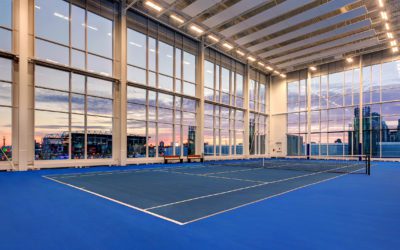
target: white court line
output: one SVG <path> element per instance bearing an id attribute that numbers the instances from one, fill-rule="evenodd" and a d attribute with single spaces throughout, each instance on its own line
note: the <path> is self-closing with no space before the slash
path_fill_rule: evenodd
<path id="1" fill-rule="evenodd" d="M 256 203 L 273 198 L 279 196 L 307 187 L 322 183 L 331 180 L 350 174 L 361 170 L 356 170 L 348 173 L 346 173 L 316 182 L 305 185 L 295 188 L 276 194 L 247 203 L 231 208 L 214 213 L 205 216 L 192 220 L 186 222 L 182 222 L 182 225 L 185 225 L 201 220 L 220 214 L 237 209 L 246 206 Z"/>
<path id="2" fill-rule="evenodd" d="M 87 190 L 83 188 L 72 185 L 55 179 L 46 176 L 42 176 L 45 178 L 64 185 L 77 189 L 81 191 L 86 192 L 91 194 L 105 199 L 133 209 L 151 215 L 168 221 L 179 225 L 183 225 L 183 223 L 164 216 L 154 213 L 145 210 L 131 205 L 117 200 L 111 198 L 94 192 Z"/>
<path id="3" fill-rule="evenodd" d="M 257 183 L 265 183 L 262 181 L 250 180 L 248 179 L 234 178 L 219 176 L 214 176 L 203 174 L 193 174 L 184 172 L 168 171 L 158 170 L 154 170 L 154 172 L 160 172 L 171 173 L 187 175 L 192 176 L 205 177 L 212 178 L 223 179 L 239 181 L 243 181 Z"/>
<path id="4" fill-rule="evenodd" d="M 142 209 L 120 201 L 114 199 L 82 188 L 52 178 L 47 176 L 42 176 L 42 177 L 64 185 L 77 189 L 81 191 L 86 192 L 99 197 L 116 203 L 147 214 L 152 215 L 156 217 L 173 223 L 181 226 L 214 216 L 229 211 L 252 204 L 268 199 L 288 193 L 302 188 L 310 186 L 330 180 L 343 176 L 347 175 L 354 172 L 360 171 L 363 169 L 359 169 L 354 171 L 323 180 L 292 189 L 278 194 L 266 197 L 261 199 L 228 209 L 211 214 L 189 221 L 185 222 L 181 222 L 156 213 L 151 212 L 146 209 Z M 256 186 L 266 185 L 264 184 L 253 185 Z M 274 181 L 275 183 L 282 180 L 277 180 L 279 181 Z M 318 174 L 319 172 L 312 174 Z M 253 186 L 247 187 L 249 188 Z"/>
<path id="5" fill-rule="evenodd" d="M 112 170 L 100 171 L 84 173 L 71 173 L 61 174 L 43 175 L 48 177 L 67 178 L 82 177 L 95 176 L 100 175 L 106 173 L 116 174 L 123 173 L 140 172 L 144 172 L 161 169 L 183 169 L 202 168 L 207 167 L 209 166 L 201 165 L 195 165 L 197 166 L 192 166 L 188 167 L 184 166 L 164 167 L 158 167 L 139 169 L 118 170 Z"/>
<path id="6" fill-rule="evenodd" d="M 240 191 L 244 190 L 258 187 L 277 183 L 291 180 L 314 175 L 322 173 L 326 173 L 328 170 L 325 171 L 315 172 L 308 174 L 295 176 L 287 178 L 269 182 L 263 182 L 257 185 L 250 186 L 231 190 L 212 194 L 196 197 L 188 199 L 170 203 L 160 205 L 148 208 L 145 208 L 146 211 L 163 207 L 176 205 L 179 204 L 196 200 L 212 197 L 226 194 Z M 345 168 L 343 167 L 335 169 L 334 170 Z M 329 171 L 333 170 L 334 169 L 330 169 Z M 212 177 L 210 176 L 204 176 L 207 177 Z"/>

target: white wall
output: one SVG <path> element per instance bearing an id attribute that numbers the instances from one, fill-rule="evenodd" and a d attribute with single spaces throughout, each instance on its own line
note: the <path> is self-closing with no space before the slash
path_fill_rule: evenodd
<path id="1" fill-rule="evenodd" d="M 286 131 L 287 133 L 287 95 L 286 80 L 279 77 L 273 77 L 272 81 L 270 85 L 270 120 L 269 147 L 269 153 L 271 157 L 286 156 L 287 148 Z"/>

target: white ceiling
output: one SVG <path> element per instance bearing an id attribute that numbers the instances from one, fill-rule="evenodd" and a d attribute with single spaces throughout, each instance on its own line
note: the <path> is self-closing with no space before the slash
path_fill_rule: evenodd
<path id="1" fill-rule="evenodd" d="M 177 26 L 192 35 L 195 35 L 187 28 L 193 23 L 204 29 L 203 35 L 208 46 L 213 46 L 223 51 L 222 43 L 227 42 L 249 55 L 251 55 L 264 63 L 282 71 L 305 67 L 309 64 L 320 62 L 343 56 L 351 56 L 366 53 L 370 50 L 378 48 L 384 49 L 388 47 L 388 41 L 380 13 L 384 9 L 389 15 L 393 34 L 397 36 L 400 29 L 400 0 L 385 0 L 385 8 L 379 8 L 377 0 L 238 0 L 151 0 L 166 9 L 165 13 L 167 21 L 169 12 L 177 14 L 185 19 L 185 24 Z M 219 38 L 220 42 L 210 41 L 206 38 L 210 33 Z M 236 49 L 225 52 L 235 54 Z M 136 4 L 136 8 L 143 8 L 143 5 Z M 150 15 L 153 12 L 147 10 Z"/>

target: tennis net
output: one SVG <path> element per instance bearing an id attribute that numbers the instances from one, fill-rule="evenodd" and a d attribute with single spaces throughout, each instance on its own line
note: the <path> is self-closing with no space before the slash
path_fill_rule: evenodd
<path id="1" fill-rule="evenodd" d="M 222 166 L 231 166 L 255 168 L 274 169 L 288 170 L 299 171 L 316 172 L 339 173 L 359 173 L 370 174 L 370 155 L 352 155 L 350 156 L 295 156 L 283 158 L 260 158 L 248 160 L 230 161 L 221 162 L 215 161 L 206 163 L 207 165 Z"/>

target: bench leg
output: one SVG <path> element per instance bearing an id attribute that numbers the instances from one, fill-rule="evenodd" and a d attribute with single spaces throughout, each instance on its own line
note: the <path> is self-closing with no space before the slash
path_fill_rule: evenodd
<path id="1" fill-rule="evenodd" d="M 164 160 L 164 164 L 167 164 L 169 162 L 166 160 Z"/>
<path id="2" fill-rule="evenodd" d="M 183 159 L 180 159 L 180 163 L 183 163 Z"/>

